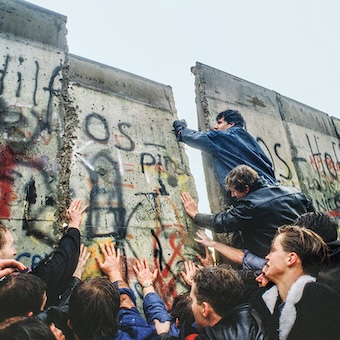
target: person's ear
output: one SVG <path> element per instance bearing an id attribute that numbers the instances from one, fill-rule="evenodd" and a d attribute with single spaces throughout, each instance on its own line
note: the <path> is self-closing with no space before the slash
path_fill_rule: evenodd
<path id="1" fill-rule="evenodd" d="M 33 312 L 32 311 L 27 314 L 28 317 L 32 317 L 33 316 Z"/>
<path id="2" fill-rule="evenodd" d="M 247 195 L 250 191 L 250 187 L 251 186 L 247 185 L 245 187 L 245 192 Z"/>
<path id="3" fill-rule="evenodd" d="M 209 315 L 211 311 L 211 307 L 209 303 L 205 302 L 203 302 L 202 305 L 202 314 L 204 318 L 207 318 Z"/>
<path id="4" fill-rule="evenodd" d="M 290 266 L 298 262 L 299 258 L 299 257 L 295 252 L 291 252 L 290 254 L 289 252 L 288 262 L 288 266 Z"/>

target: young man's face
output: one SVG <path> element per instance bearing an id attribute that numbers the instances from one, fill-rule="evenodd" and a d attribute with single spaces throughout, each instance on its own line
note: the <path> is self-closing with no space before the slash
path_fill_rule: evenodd
<path id="1" fill-rule="evenodd" d="M 214 126 L 214 130 L 226 130 L 235 125 L 235 123 L 231 122 L 233 123 L 227 123 L 223 117 L 221 118 L 216 121 L 216 125 Z"/>
<path id="2" fill-rule="evenodd" d="M 280 233 L 274 240 L 271 247 L 270 253 L 266 257 L 267 262 L 266 266 L 267 266 L 265 273 L 266 277 L 270 280 L 276 283 L 277 281 L 282 275 L 286 270 L 288 266 L 287 262 L 289 261 L 290 253 L 286 252 L 283 248 L 281 242 L 284 236 Z"/>
<path id="3" fill-rule="evenodd" d="M 239 191 L 233 188 L 230 188 L 231 196 L 236 198 L 239 199 L 240 199 L 246 196 L 249 192 L 250 191 L 248 186 L 246 186 L 246 190 L 242 191 Z"/>
<path id="4" fill-rule="evenodd" d="M 7 230 L 4 235 L 4 239 L 5 241 L 4 245 L 0 250 L 0 259 L 13 259 L 16 255 L 17 253 L 14 247 L 14 240 L 12 234 L 9 230 Z"/>

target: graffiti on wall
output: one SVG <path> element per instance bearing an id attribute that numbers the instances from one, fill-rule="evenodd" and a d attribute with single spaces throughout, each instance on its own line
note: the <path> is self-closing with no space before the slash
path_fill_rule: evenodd
<path id="1" fill-rule="evenodd" d="M 331 140 L 327 141 L 327 139 L 321 141 L 316 135 L 305 133 L 305 142 L 308 147 L 309 153 L 304 157 L 300 157 L 287 161 L 280 151 L 283 151 L 281 143 L 275 143 L 271 149 L 262 137 L 255 138 L 270 158 L 273 164 L 277 179 L 279 184 L 302 187 L 308 196 L 313 202 L 313 204 L 317 210 L 328 214 L 333 217 L 340 218 L 340 183 L 339 179 L 340 171 L 340 144 Z M 291 161 L 296 165 L 298 169 L 302 169 L 300 176 L 303 182 L 302 186 L 293 181 L 293 175 L 295 171 L 290 165 Z M 285 171 L 277 171 L 278 167 L 285 169 Z"/>
<path id="2" fill-rule="evenodd" d="M 155 268 L 159 269 L 160 275 L 157 281 L 158 289 L 167 302 L 171 303 L 173 297 L 177 294 L 175 289 L 178 278 L 178 274 L 183 268 L 188 241 L 187 228 L 176 205 L 179 200 L 180 181 L 186 181 L 189 176 L 188 170 L 183 164 L 179 164 L 170 155 L 166 145 L 149 141 L 146 135 L 137 135 L 133 123 L 125 121 L 113 122 L 103 113 L 90 112 L 80 123 L 85 139 L 81 138 L 76 141 L 72 166 L 77 172 L 84 173 L 82 180 L 88 183 L 89 205 L 85 226 L 88 243 L 94 253 L 98 254 L 98 247 L 91 243 L 105 242 L 110 237 L 124 253 L 126 280 L 133 278 L 134 274 L 131 270 L 131 265 L 134 259 L 140 257 L 149 258 L 153 263 Z M 86 276 L 91 276 L 97 274 L 98 268 L 92 265 L 87 269 Z M 80 167 L 84 168 L 86 172 L 81 171 Z M 176 200 L 171 196 L 175 194 Z"/>
<path id="3" fill-rule="evenodd" d="M 74 162 L 82 165 L 86 175 L 81 179 L 89 185 L 86 187 L 89 207 L 86 214 L 84 240 L 93 252 L 93 259 L 99 251 L 98 242 L 114 241 L 123 252 L 125 261 L 126 280 L 133 277 L 129 264 L 137 257 L 150 255 L 152 261 L 161 274 L 157 284 L 169 304 L 176 293 L 175 283 L 187 252 L 187 224 L 183 222 L 175 202 L 170 195 L 179 189 L 179 181 L 189 178 L 189 171 L 183 164 L 179 164 L 170 156 L 166 146 L 148 141 L 140 141 L 142 136 L 130 134 L 132 123 L 119 121 L 115 126 L 102 114 L 91 112 L 83 117 L 80 124 L 86 142 L 76 140 L 77 145 L 74 149 L 73 158 Z M 38 61 L 30 62 L 25 58 L 6 55 L 0 77 L 0 131 L 1 135 L 0 196 L 0 217 L 4 220 L 11 220 L 12 225 L 26 231 L 25 236 L 33 236 L 40 241 L 50 246 L 54 243 L 53 230 L 48 230 L 54 221 L 57 202 L 60 165 L 55 158 L 64 129 L 59 97 L 61 90 L 60 78 L 62 67 L 58 66 L 48 70 L 51 65 L 43 64 L 45 69 L 41 69 Z M 24 250 L 18 254 L 17 259 L 26 261 L 33 267 L 46 255 L 42 247 L 40 254 Z M 140 188 L 148 188 L 138 191 L 133 180 L 140 181 L 139 176 L 149 185 Z M 90 276 L 98 273 L 98 268 L 90 263 L 87 271 Z M 137 160 L 128 161 L 124 159 L 128 153 L 137 154 Z M 77 188 L 70 183 L 70 189 L 73 194 L 77 194 Z M 135 146 L 142 143 L 142 150 L 138 153 Z M 88 145 L 93 147 L 88 155 L 85 150 Z M 46 228 L 46 221 L 52 222 Z M 24 245 L 26 240 L 19 240 Z M 139 228 L 140 224 L 147 229 Z M 42 75 L 50 74 L 49 78 Z M 25 71 L 31 75 L 25 75 Z"/>
<path id="4" fill-rule="evenodd" d="M 49 70 L 41 69 L 39 61 L 32 61 L 26 57 L 6 54 L 3 60 L 3 65 L 0 71 L 0 130 L 1 138 L 0 155 L 1 159 L 0 174 L 0 218 L 7 219 L 12 218 L 21 220 L 23 229 L 30 235 L 39 236 L 45 243 L 52 245 L 54 241 L 52 233 L 44 233 L 43 228 L 35 222 L 39 220 L 46 222 L 54 220 L 54 215 L 56 196 L 56 189 L 58 185 L 58 164 L 55 159 L 55 153 L 59 145 L 59 134 L 62 128 L 61 119 L 61 114 L 54 109 L 55 95 L 60 93 L 61 87 L 59 79 L 62 66 L 57 66 Z M 46 76 L 41 76 L 42 72 Z"/>

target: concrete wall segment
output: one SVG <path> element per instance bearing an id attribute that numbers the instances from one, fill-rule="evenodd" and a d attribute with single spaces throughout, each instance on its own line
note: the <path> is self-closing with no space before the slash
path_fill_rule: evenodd
<path id="1" fill-rule="evenodd" d="M 161 272 L 156 285 L 169 306 L 175 294 L 187 288 L 178 277 L 184 260 L 194 258 L 197 251 L 193 244 L 194 226 L 185 213 L 180 198 L 181 190 L 189 191 L 197 198 L 194 180 L 191 175 L 183 145 L 177 142 L 171 125 L 177 115 L 171 87 L 151 81 L 133 74 L 67 53 L 66 36 L 63 44 L 58 44 L 52 39 L 34 41 L 34 34 L 16 34 L 12 27 L 4 25 L 0 37 L 0 48 L 2 63 L 0 74 L 0 216 L 2 222 L 13 230 L 19 259 L 29 266 L 36 264 L 50 252 L 61 234 L 66 209 L 71 198 L 79 197 L 89 204 L 84 220 L 82 240 L 93 252 L 84 277 L 100 274 L 93 258 L 100 253 L 98 244 L 107 241 L 116 242 L 124 254 L 126 280 L 141 294 L 130 266 L 137 256 L 148 258 Z M 3 13 L 17 13 L 11 19 L 20 23 L 20 13 L 35 20 L 39 27 L 39 17 L 36 12 L 41 13 L 41 29 L 47 23 L 56 36 L 67 33 L 61 27 L 65 27 L 66 17 L 44 11 L 21 1 L 15 6 L 12 1 L 0 1 Z"/>
<path id="2" fill-rule="evenodd" d="M 67 41 L 66 37 L 67 33 L 66 24 L 67 19 L 66 16 L 48 10 L 25 1 L 17 0 L 0 0 L 0 32 L 3 33 L 5 32 L 13 37 L 32 41 L 33 42 L 51 46 L 55 49 L 63 51 L 67 51 Z"/>
<path id="3" fill-rule="evenodd" d="M 75 55 L 70 54 L 70 58 L 72 59 L 70 73 L 70 80 L 75 85 L 79 82 L 82 86 L 110 92 L 121 96 L 125 98 L 129 98 L 151 106 L 170 111 L 176 113 L 175 105 L 171 87 L 153 81 L 134 74 L 92 61 L 86 59 Z"/>
<path id="4" fill-rule="evenodd" d="M 257 140 L 272 161 L 277 179 L 280 184 L 291 185 L 301 188 L 312 201 L 317 209 L 333 216 L 339 216 L 340 206 L 339 194 L 340 190 L 339 174 L 340 168 L 339 120 L 322 112 L 272 91 L 201 63 L 197 63 L 191 70 L 195 75 L 197 114 L 200 124 L 199 129 L 208 130 L 214 122 L 216 114 L 228 108 L 233 108 L 239 110 L 246 120 L 246 128 Z M 224 207 L 224 197 L 220 194 L 217 199 L 215 194 L 218 185 L 214 175 L 210 156 L 203 154 L 208 195 L 212 211 L 218 211 Z"/>

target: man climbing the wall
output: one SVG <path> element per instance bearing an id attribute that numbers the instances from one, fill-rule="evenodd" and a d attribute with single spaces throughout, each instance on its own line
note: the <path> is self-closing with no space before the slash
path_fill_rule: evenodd
<path id="1" fill-rule="evenodd" d="M 175 120 L 173 124 L 177 140 L 183 142 L 192 147 L 208 153 L 212 155 L 214 164 L 214 169 L 217 179 L 225 191 L 225 178 L 232 169 L 241 164 L 247 165 L 254 169 L 259 175 L 264 177 L 270 184 L 275 184 L 276 180 L 271 161 L 267 157 L 257 142 L 244 128 L 245 122 L 241 114 L 235 110 L 229 109 L 218 114 L 216 118 L 216 124 L 213 129 L 207 132 L 200 132 L 187 128 L 186 120 Z"/>

